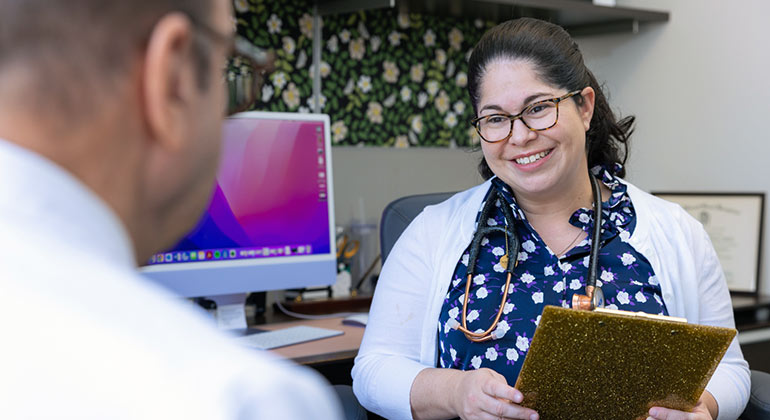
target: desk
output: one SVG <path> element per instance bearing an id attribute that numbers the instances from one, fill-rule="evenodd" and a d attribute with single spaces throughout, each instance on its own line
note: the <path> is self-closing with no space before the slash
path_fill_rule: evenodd
<path id="1" fill-rule="evenodd" d="M 343 331 L 343 335 L 293 345 L 275 349 L 271 351 L 285 358 L 291 359 L 297 363 L 307 365 L 316 365 L 330 363 L 351 361 L 357 354 L 363 337 L 364 327 L 360 326 L 351 326 L 342 324 L 342 316 L 328 319 L 314 320 L 303 320 L 257 325 L 259 329 L 272 330 L 300 325 L 304 325 L 331 329 Z"/>
<path id="2" fill-rule="evenodd" d="M 761 295 L 757 296 L 732 296 L 732 301 L 736 327 L 739 331 L 738 338 L 744 357 L 748 362 L 751 369 L 770 372 L 770 358 L 766 357 L 770 349 L 770 296 Z"/>

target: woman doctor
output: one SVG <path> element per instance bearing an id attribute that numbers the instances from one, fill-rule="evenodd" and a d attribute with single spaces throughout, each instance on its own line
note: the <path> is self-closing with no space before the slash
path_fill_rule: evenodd
<path id="1" fill-rule="evenodd" d="M 474 49 L 469 62 L 468 89 L 477 118 L 472 121 L 482 139 L 483 159 L 478 168 L 487 181 L 423 211 L 402 234 L 384 265 L 370 311 L 367 329 L 353 369 L 354 391 L 364 407 L 387 418 L 538 419 L 536 411 L 519 406 L 523 396 L 514 386 L 544 305 L 572 306 L 573 295 L 585 295 L 592 248 L 597 255 L 595 285 L 601 287 L 606 307 L 682 317 L 693 323 L 735 327 L 725 279 L 710 241 L 702 226 L 678 206 L 648 195 L 621 178 L 634 117 L 617 121 L 592 73 L 585 66 L 577 45 L 561 27 L 541 21 L 525 18 L 505 22 L 488 31 Z M 732 343 L 692 413 L 653 407 L 648 414 L 654 419 L 736 419 L 748 400 L 749 372 L 736 341 Z M 595 226 L 597 198 L 601 204 L 600 223 Z M 592 233 L 600 239 L 595 246 Z"/>

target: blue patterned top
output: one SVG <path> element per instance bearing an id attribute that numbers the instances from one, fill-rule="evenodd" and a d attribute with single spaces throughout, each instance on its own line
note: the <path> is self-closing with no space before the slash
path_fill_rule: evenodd
<path id="1" fill-rule="evenodd" d="M 581 208 L 574 212 L 569 222 L 589 233 L 585 239 L 560 258 L 550 250 L 529 223 L 507 185 L 498 178 L 493 178 L 487 197 L 492 195 L 493 190 L 500 191 L 506 202 L 513 210 L 515 228 L 521 243 L 517 266 L 512 277 L 507 300 L 501 318 L 493 334 L 496 338 L 485 342 L 477 343 L 469 341 L 462 332 L 453 328 L 461 323 L 470 246 L 466 249 L 457 265 L 439 317 L 439 365 L 443 367 L 466 370 L 488 367 L 505 376 L 510 386 L 514 386 L 545 304 L 569 307 L 574 293 L 584 294 L 593 224 L 593 209 Z M 636 226 L 636 215 L 626 187 L 608 169 L 597 167 L 592 170 L 611 191 L 610 199 L 602 204 L 603 218 L 597 284 L 603 290 L 607 308 L 635 311 L 667 315 L 658 281 L 649 262 L 627 243 Z M 468 330 L 481 333 L 490 327 L 499 309 L 506 278 L 505 268 L 498 263 L 506 252 L 505 237 L 503 233 L 495 233 L 483 240 L 470 292 L 467 315 Z M 491 218 L 482 222 L 490 225 L 505 224 L 499 200 Z"/>

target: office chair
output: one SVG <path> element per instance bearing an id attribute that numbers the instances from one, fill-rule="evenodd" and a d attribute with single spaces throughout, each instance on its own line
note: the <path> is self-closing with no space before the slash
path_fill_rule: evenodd
<path id="1" fill-rule="evenodd" d="M 413 195 L 400 198 L 387 205 L 383 212 L 380 227 L 380 244 L 383 265 L 393 246 L 402 233 L 411 222 L 426 206 L 439 203 L 453 196 L 454 192 L 436 193 Z M 770 420 L 770 374 L 761 371 L 751 370 L 751 387 L 749 403 L 740 418 L 742 420 Z"/>

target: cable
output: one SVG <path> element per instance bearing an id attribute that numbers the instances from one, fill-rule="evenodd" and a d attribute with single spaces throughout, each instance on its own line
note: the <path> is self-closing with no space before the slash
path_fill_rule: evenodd
<path id="1" fill-rule="evenodd" d="M 340 312 L 331 314 L 317 315 L 302 314 L 291 311 L 284 307 L 280 301 L 276 301 L 275 304 L 283 313 L 289 316 L 294 317 L 299 319 L 312 320 L 326 319 L 333 318 L 351 316 L 351 315 L 360 314 L 360 312 Z"/>

